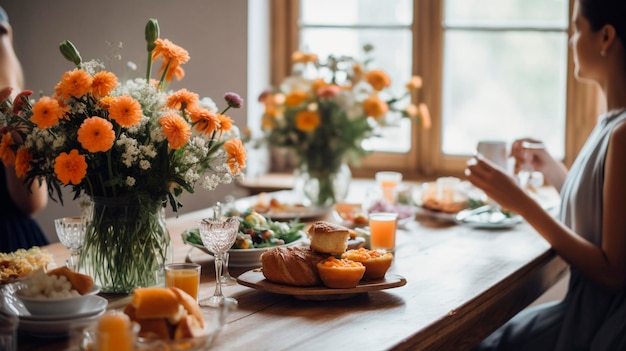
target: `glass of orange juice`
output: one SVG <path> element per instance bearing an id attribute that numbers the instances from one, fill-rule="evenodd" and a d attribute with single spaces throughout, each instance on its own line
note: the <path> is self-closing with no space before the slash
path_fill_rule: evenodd
<path id="1" fill-rule="evenodd" d="M 165 266 L 165 278 L 167 287 L 176 287 L 186 292 L 197 301 L 198 299 L 198 294 L 200 278 L 201 266 L 195 263 L 172 263 Z"/>
<path id="2" fill-rule="evenodd" d="M 389 203 L 394 204 L 396 201 L 396 191 L 403 178 L 402 173 L 399 172 L 385 171 L 375 173 L 375 179 L 377 183 L 381 189 L 383 194 L 383 198 Z"/>
<path id="3" fill-rule="evenodd" d="M 395 250 L 396 233 L 397 225 L 397 219 L 398 215 L 395 213 L 381 212 L 379 213 L 373 213 L 369 214 L 370 240 L 370 245 L 372 250 L 380 250 L 386 252 L 394 252 Z"/>

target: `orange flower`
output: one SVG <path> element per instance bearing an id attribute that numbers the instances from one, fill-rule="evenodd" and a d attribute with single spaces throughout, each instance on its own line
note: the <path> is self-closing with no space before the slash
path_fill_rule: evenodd
<path id="1" fill-rule="evenodd" d="M 15 154 L 12 149 L 11 146 L 15 144 L 9 132 L 6 132 L 0 141 L 0 158 L 3 162 L 5 166 L 11 166 L 15 165 Z"/>
<path id="2" fill-rule="evenodd" d="M 389 108 L 386 102 L 382 101 L 378 96 L 372 95 L 363 101 L 362 104 L 364 110 L 367 115 L 377 119 L 382 117 L 388 112 Z"/>
<path id="3" fill-rule="evenodd" d="M 316 92 L 318 92 L 321 88 L 331 85 L 319 77 L 318 79 L 314 79 L 311 84 L 311 91 Z"/>
<path id="4" fill-rule="evenodd" d="M 85 119 L 78 130 L 77 135 L 77 139 L 81 144 L 82 147 L 88 151 L 93 153 L 98 152 L 106 152 L 112 147 L 115 140 L 115 133 L 113 130 L 113 124 L 105 119 L 94 115 L 93 117 Z"/>
<path id="5" fill-rule="evenodd" d="M 224 145 L 224 149 L 228 155 L 227 162 L 232 174 L 238 174 L 242 172 L 246 165 L 246 152 L 242 142 L 238 139 L 234 139 L 227 141 Z"/>
<path id="6" fill-rule="evenodd" d="M 116 98 L 111 96 L 108 96 L 104 97 L 99 100 L 98 99 L 98 104 L 99 104 L 101 108 L 106 109 L 108 110 L 110 107 L 112 102 L 114 102 Z"/>
<path id="7" fill-rule="evenodd" d="M 422 78 L 419 76 L 413 76 L 409 82 L 406 85 L 407 90 L 410 90 L 419 89 L 422 87 L 423 83 Z"/>
<path id="8" fill-rule="evenodd" d="M 27 173 L 31 168 L 30 163 L 32 160 L 32 156 L 24 146 L 18 149 L 15 161 L 15 168 L 16 174 L 18 178 L 23 179 L 26 177 Z"/>
<path id="9" fill-rule="evenodd" d="M 58 178 L 63 184 L 67 185 L 71 184 L 78 185 L 86 175 L 86 171 L 88 166 L 83 155 L 80 155 L 76 149 L 72 149 L 69 154 L 64 152 L 58 155 L 55 160 L 54 171 Z"/>
<path id="10" fill-rule="evenodd" d="M 160 38 L 155 41 L 155 48 L 152 54 L 152 60 L 155 61 L 158 57 L 162 58 L 163 62 L 159 72 L 161 76 L 167 67 L 168 71 L 166 74 L 166 80 L 170 82 L 174 75 L 180 80 L 184 75 L 184 71 L 178 66 L 185 63 L 190 59 L 188 52 L 181 47 L 174 44 L 167 39 L 160 39 Z"/>
<path id="11" fill-rule="evenodd" d="M 92 93 L 95 98 L 102 98 L 110 94 L 110 93 L 117 85 L 118 81 L 117 77 L 112 72 L 102 71 L 95 74 L 93 78 L 92 89 Z"/>
<path id="12" fill-rule="evenodd" d="M 186 89 L 182 89 L 175 92 L 168 97 L 166 103 L 167 107 L 178 110 L 186 109 L 192 107 L 196 105 L 199 99 L 198 94 L 191 92 Z"/>
<path id="13" fill-rule="evenodd" d="M 192 124 L 196 130 L 205 134 L 206 135 L 210 135 L 221 127 L 219 119 L 216 114 L 206 109 L 201 108 L 197 108 L 190 111 L 190 117 Z"/>
<path id="14" fill-rule="evenodd" d="M 186 145 L 190 138 L 192 133 L 190 128 L 188 124 L 182 117 L 174 113 L 170 113 L 159 119 L 159 123 L 168 142 L 170 148 L 174 149 L 178 149 Z"/>
<path id="15" fill-rule="evenodd" d="M 286 96 L 286 97 L 284 102 L 286 106 L 293 107 L 293 106 L 297 106 L 301 104 L 305 101 L 307 97 L 307 93 L 302 90 L 296 89 L 292 91 Z"/>
<path id="16" fill-rule="evenodd" d="M 432 123 L 430 113 L 428 108 L 426 104 L 421 102 L 418 106 L 419 113 L 420 115 L 420 119 L 422 126 L 424 129 L 428 129 L 431 127 Z"/>
<path id="17" fill-rule="evenodd" d="M 71 97 L 80 98 L 91 90 L 93 78 L 88 72 L 79 69 L 75 69 L 71 71 L 65 72 L 60 82 L 56 85 L 55 90 L 58 96 L 65 100 L 69 99 Z"/>
<path id="18" fill-rule="evenodd" d="M 45 129 L 53 126 L 57 124 L 60 118 L 63 118 L 64 113 L 57 100 L 49 98 L 44 96 L 38 101 L 33 105 L 32 110 L 33 113 L 30 119 L 33 122 L 41 129 Z"/>
<path id="19" fill-rule="evenodd" d="M 373 70 L 366 73 L 365 80 L 376 90 L 379 91 L 391 85 L 391 81 L 387 74 L 382 70 Z"/>
<path id="20" fill-rule="evenodd" d="M 141 121 L 142 115 L 142 110 L 139 102 L 130 96 L 125 95 L 117 98 L 110 103 L 109 112 L 109 117 L 114 120 L 120 125 L 127 128 L 137 125 Z"/>
<path id="21" fill-rule="evenodd" d="M 317 112 L 305 110 L 300 112 L 296 116 L 296 129 L 305 132 L 313 131 L 318 127 L 321 122 L 320 116 Z"/>
<path id="22" fill-rule="evenodd" d="M 231 130 L 234 122 L 233 121 L 229 116 L 221 114 L 217 114 L 217 118 L 219 119 L 220 123 L 220 129 L 223 131 L 227 131 Z"/>

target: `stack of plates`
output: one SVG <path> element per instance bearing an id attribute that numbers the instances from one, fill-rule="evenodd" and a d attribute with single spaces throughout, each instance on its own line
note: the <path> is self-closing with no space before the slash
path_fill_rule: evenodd
<path id="1" fill-rule="evenodd" d="M 17 315 L 19 319 L 18 331 L 44 337 L 55 336 L 69 335 L 72 330 L 87 326 L 98 319 L 106 311 L 107 303 L 106 299 L 96 295 L 87 296 L 88 300 L 80 311 L 70 314 L 36 315 L 31 314 L 20 300 L 11 294 L 1 294 L 0 309 L 0 313 Z"/>

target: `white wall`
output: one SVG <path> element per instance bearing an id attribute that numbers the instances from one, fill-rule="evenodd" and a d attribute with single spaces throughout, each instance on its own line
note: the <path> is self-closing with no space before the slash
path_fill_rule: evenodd
<path id="1" fill-rule="evenodd" d="M 213 98 L 220 106 L 224 106 L 222 97 L 225 92 L 231 91 L 239 93 L 247 104 L 256 104 L 257 95 L 268 82 L 267 35 L 268 31 L 267 0 L 117 0 L 95 1 L 73 0 L 0 0 L 0 4 L 7 12 L 14 30 L 15 49 L 24 69 L 27 89 L 51 96 L 54 87 L 64 72 L 73 68 L 72 64 L 64 59 L 58 49 L 58 43 L 67 39 L 75 44 L 84 60 L 102 59 L 107 67 L 123 79 L 126 62 L 132 61 L 138 65 L 138 71 L 132 73 L 132 77 L 145 77 L 146 51 L 144 28 L 149 17 L 158 19 L 162 38 L 169 39 L 189 52 L 191 60 L 183 66 L 187 76 L 180 82 L 173 81 L 171 89 L 186 88 L 199 94 Z M 46 209 L 35 217 L 53 242 L 57 240 L 52 222 L 54 218 L 76 214 L 78 209 L 69 188 L 65 190 L 64 206 L 51 201 Z M 209 192 L 199 188 L 194 195 L 186 194 L 182 199 L 183 207 L 181 213 L 208 207 L 231 193 L 241 196 L 241 190 L 232 185 L 223 185 L 214 192 Z M 228 112 L 242 130 L 247 126 L 248 107 Z M 104 59 L 113 56 L 114 52 L 108 44 L 122 42 L 123 47 L 118 53 L 122 55 L 121 61 L 109 61 Z M 248 88 L 248 81 L 254 81 L 254 88 Z M 251 113 L 259 113 L 251 107 Z M 249 39 L 252 32 L 255 40 Z"/>

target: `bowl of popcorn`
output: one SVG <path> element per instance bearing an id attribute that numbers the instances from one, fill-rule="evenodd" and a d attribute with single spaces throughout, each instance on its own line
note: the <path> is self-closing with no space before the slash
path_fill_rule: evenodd
<path id="1" fill-rule="evenodd" d="M 36 272 L 22 284 L 15 294 L 20 300 L 32 315 L 43 315 L 72 314 L 80 312 L 88 301 L 88 296 L 96 294 L 100 291 L 100 287 L 94 283 L 90 276 L 72 271 L 66 267 L 61 267 L 45 273 L 42 269 Z"/>

